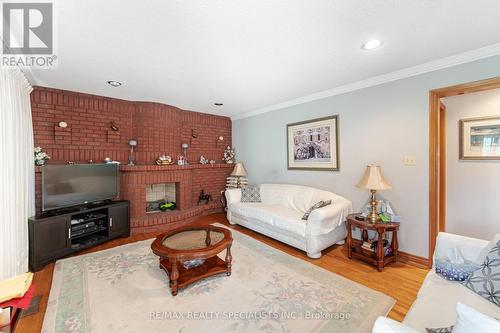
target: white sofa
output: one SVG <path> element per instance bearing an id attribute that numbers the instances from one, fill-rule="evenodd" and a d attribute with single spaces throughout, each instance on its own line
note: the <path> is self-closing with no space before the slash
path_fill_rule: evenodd
<path id="1" fill-rule="evenodd" d="M 346 234 L 345 222 L 347 215 L 352 212 L 352 203 L 348 200 L 333 193 L 309 187 L 285 184 L 261 184 L 260 189 L 261 203 L 241 203 L 241 189 L 231 189 L 226 191 L 227 207 L 228 205 L 227 218 L 231 224 L 238 224 L 302 250 L 311 258 L 320 258 L 322 250 L 336 243 L 343 244 Z M 301 219 L 308 209 L 321 200 L 332 200 L 332 204 L 312 211 L 307 221 Z"/>
<path id="2" fill-rule="evenodd" d="M 419 332 L 425 333 L 427 328 L 436 328 L 449 327 L 455 324 L 457 319 L 456 308 L 458 302 L 465 304 L 486 315 L 495 318 L 500 318 L 500 307 L 499 307 L 483 298 L 459 283 L 446 280 L 438 275 L 433 268 L 427 275 L 420 289 L 416 299 L 403 321 L 403 324 Z M 477 261 L 479 255 L 482 249 L 488 245 L 489 241 L 466 237 L 448 233 L 441 232 L 438 236 L 434 258 L 449 256 L 450 251 L 457 247 L 463 255 L 466 260 Z M 376 332 L 377 322 L 373 331 Z M 408 332 L 403 329 L 400 332 Z"/>

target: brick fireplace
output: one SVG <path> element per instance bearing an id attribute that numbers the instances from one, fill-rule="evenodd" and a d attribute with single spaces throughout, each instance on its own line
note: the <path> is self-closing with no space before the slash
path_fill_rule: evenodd
<path id="1" fill-rule="evenodd" d="M 151 165 L 137 166 L 121 166 L 121 183 L 120 198 L 131 201 L 131 224 L 133 232 L 160 231 L 195 219 L 200 215 L 221 211 L 221 191 L 224 190 L 226 177 L 231 173 L 233 165 L 217 164 L 215 166 L 195 164 L 186 166 L 155 166 Z M 174 182 L 176 189 L 176 201 L 177 209 L 173 211 L 159 212 L 147 212 L 147 189 L 156 184 L 168 184 Z M 198 196 L 201 190 L 210 193 L 214 199 L 206 205 L 205 202 L 198 203 Z"/>
<path id="2" fill-rule="evenodd" d="M 90 159 L 99 164 L 106 157 L 121 162 L 120 199 L 131 200 L 131 222 L 132 232 L 157 231 L 174 227 L 195 220 L 198 215 L 221 211 L 220 193 L 225 187 L 226 177 L 231 173 L 233 165 L 222 164 L 223 152 L 226 146 L 231 146 L 231 118 L 182 110 L 172 106 L 157 103 L 135 102 L 42 87 L 35 87 L 31 95 L 35 144 L 43 148 L 52 158 L 48 163 L 88 163 Z M 149 185 L 175 183 L 175 200 L 178 208 L 174 211 L 160 212 L 146 212 L 147 202 L 146 190 Z M 191 164 L 186 166 L 154 166 L 155 159 L 161 155 L 170 155 L 175 158 L 182 154 L 181 143 L 189 143 L 188 157 Z M 139 142 L 136 148 L 136 166 L 124 165 L 128 162 L 129 150 L 128 141 L 133 138 Z M 41 212 L 41 167 L 36 168 L 36 199 L 37 213 Z M 213 196 L 213 202 L 198 204 L 198 195 L 202 189 Z M 214 165 L 197 165 L 200 155 L 217 161 Z M 69 125 L 64 129 L 57 125 L 63 120 Z M 119 130 L 111 129 L 111 121 Z M 225 140 L 218 140 L 221 135 Z"/>

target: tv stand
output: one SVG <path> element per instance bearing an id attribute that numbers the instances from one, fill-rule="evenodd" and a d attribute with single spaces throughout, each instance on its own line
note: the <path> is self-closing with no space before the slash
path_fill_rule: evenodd
<path id="1" fill-rule="evenodd" d="M 28 219 L 29 235 L 29 263 L 32 270 L 37 271 L 43 268 L 46 264 L 63 257 L 105 242 L 118 237 L 128 237 L 130 234 L 129 201 L 108 201 L 87 206 L 76 207 L 62 211 L 55 211 Z"/>

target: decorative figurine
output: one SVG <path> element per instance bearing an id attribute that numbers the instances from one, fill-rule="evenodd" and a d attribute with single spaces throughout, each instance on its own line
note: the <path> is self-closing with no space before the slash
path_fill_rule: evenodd
<path id="1" fill-rule="evenodd" d="M 224 152 L 224 156 L 223 159 L 226 164 L 233 164 L 235 160 L 235 149 L 229 146 L 228 145 Z"/>
<path id="2" fill-rule="evenodd" d="M 204 165 L 209 163 L 209 160 L 207 159 L 202 155 L 201 154 L 200 159 L 199 163 Z"/>
<path id="3" fill-rule="evenodd" d="M 118 131 L 119 129 L 119 128 L 115 122 L 113 121 L 111 121 L 110 126 L 110 128 L 114 131 Z"/>
<path id="4" fill-rule="evenodd" d="M 185 162 L 187 162 L 184 156 L 180 155 L 182 156 L 178 156 L 178 159 L 177 164 L 180 165 L 180 166 L 188 164 Z"/>
<path id="5" fill-rule="evenodd" d="M 167 155 L 161 155 L 163 156 L 159 156 L 157 160 L 154 162 L 158 165 L 170 165 L 174 164 L 174 162 L 171 156 Z"/>
<path id="6" fill-rule="evenodd" d="M 207 204 L 210 202 L 208 201 L 213 201 L 212 196 L 211 194 L 205 194 L 204 190 L 202 189 L 200 192 L 200 194 L 198 200 L 198 204 L 200 204 L 200 202 L 205 201 L 205 204 Z"/>

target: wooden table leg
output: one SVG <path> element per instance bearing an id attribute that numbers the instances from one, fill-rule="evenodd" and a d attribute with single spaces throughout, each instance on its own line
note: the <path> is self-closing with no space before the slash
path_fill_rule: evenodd
<path id="1" fill-rule="evenodd" d="M 170 281 L 172 294 L 174 296 L 176 296 L 178 292 L 178 283 L 179 273 L 176 260 L 173 260 L 171 263 Z"/>
<path id="2" fill-rule="evenodd" d="M 362 241 L 364 242 L 368 241 L 368 231 L 365 229 L 363 229 L 362 232 Z"/>
<path id="3" fill-rule="evenodd" d="M 378 234 L 377 251 L 377 267 L 379 271 L 383 271 L 382 270 L 384 267 L 384 257 L 383 248 L 384 250 L 383 243 L 383 234 L 384 234 L 383 230 L 378 230 Z"/>
<path id="4" fill-rule="evenodd" d="M 207 233 L 205 243 L 207 247 L 209 247 L 211 243 L 210 232 L 210 230 L 207 230 Z"/>
<path id="5" fill-rule="evenodd" d="M 232 257 L 230 249 L 231 249 L 231 245 L 230 245 L 227 247 L 225 260 L 227 267 L 227 276 L 230 276 L 231 274 L 231 267 Z"/>
<path id="6" fill-rule="evenodd" d="M 352 259 L 352 248 L 353 244 L 352 235 L 352 226 L 348 224 L 347 225 L 347 230 L 348 234 L 347 238 L 347 242 L 348 258 L 351 259 Z"/>
<path id="7" fill-rule="evenodd" d="M 396 263 L 397 262 L 398 256 L 398 246 L 397 233 L 397 229 L 395 229 L 392 234 L 392 242 L 391 240 L 393 253 L 394 257 Z"/>

